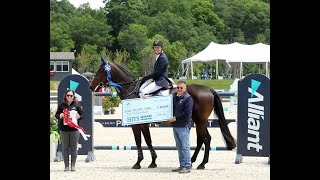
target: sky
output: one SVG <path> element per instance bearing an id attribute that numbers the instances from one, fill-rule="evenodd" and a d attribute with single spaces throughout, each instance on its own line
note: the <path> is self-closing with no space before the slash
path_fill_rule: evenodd
<path id="1" fill-rule="evenodd" d="M 89 2 L 91 8 L 94 9 L 98 9 L 100 7 L 104 7 L 104 5 L 103 0 L 67 0 L 77 8 L 82 4 Z"/>

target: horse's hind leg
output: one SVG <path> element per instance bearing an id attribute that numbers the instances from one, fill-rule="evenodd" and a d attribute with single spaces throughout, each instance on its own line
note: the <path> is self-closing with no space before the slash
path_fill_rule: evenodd
<path id="1" fill-rule="evenodd" d="M 194 163 L 195 162 L 199 152 L 201 148 L 203 143 L 203 139 L 202 138 L 199 134 L 198 132 L 198 128 L 196 128 L 197 130 L 196 134 L 197 132 L 197 145 L 193 155 L 191 159 L 191 163 Z"/>
<path id="2" fill-rule="evenodd" d="M 206 126 L 202 126 L 200 130 L 199 128 L 199 133 L 202 138 L 205 145 L 205 150 L 204 157 L 202 163 L 196 168 L 199 169 L 205 169 L 205 164 L 208 163 L 209 158 L 209 154 L 210 148 L 211 137 Z"/>
<path id="3" fill-rule="evenodd" d="M 136 144 L 138 153 L 138 157 L 137 161 L 132 168 L 133 169 L 139 169 L 141 168 L 140 163 L 140 162 L 144 159 L 142 150 L 141 145 L 141 129 L 139 125 L 133 125 L 132 128 L 133 131 Z"/>
<path id="4" fill-rule="evenodd" d="M 142 130 L 143 135 L 147 145 L 149 149 L 151 154 L 152 160 L 151 164 L 147 167 L 149 168 L 153 168 L 157 167 L 157 165 L 155 161 L 156 161 L 157 155 L 152 145 L 151 134 L 150 136 L 149 126 L 144 126 Z"/>

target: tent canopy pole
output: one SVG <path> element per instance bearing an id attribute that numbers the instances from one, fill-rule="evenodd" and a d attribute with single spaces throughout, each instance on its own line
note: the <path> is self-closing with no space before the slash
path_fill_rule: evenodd
<path id="1" fill-rule="evenodd" d="M 218 71 L 218 59 L 216 59 L 216 79 L 218 79 L 218 74 L 219 76 Z"/>
<path id="2" fill-rule="evenodd" d="M 242 79 L 242 73 L 243 75 L 242 70 L 242 62 L 240 62 L 240 78 L 238 79 Z"/>
<path id="3" fill-rule="evenodd" d="M 191 65 L 191 78 L 193 81 L 193 68 L 192 61 L 190 61 Z"/>
<path id="4" fill-rule="evenodd" d="M 268 62 L 266 62 L 266 76 L 269 77 L 268 74 Z"/>

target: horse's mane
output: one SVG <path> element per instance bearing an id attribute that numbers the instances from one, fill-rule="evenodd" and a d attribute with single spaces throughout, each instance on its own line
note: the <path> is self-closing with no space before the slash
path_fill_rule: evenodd
<path id="1" fill-rule="evenodd" d="M 125 68 L 116 63 L 113 62 L 113 64 L 124 72 L 131 77 L 135 78 L 136 80 L 136 76 L 129 71 Z"/>
<path id="2" fill-rule="evenodd" d="M 122 98 L 126 98 L 125 99 L 131 96 L 131 97 L 135 98 L 133 97 L 138 97 L 139 95 L 138 96 L 139 87 L 140 87 L 137 80 L 136 76 L 132 74 L 132 73 L 122 66 L 120 66 L 120 65 L 113 62 L 113 64 L 123 72 L 125 73 L 127 77 L 130 77 L 132 81 L 134 81 L 132 85 L 131 84 L 128 90 L 127 88 L 127 92 L 126 95 Z M 133 78 L 135 79 L 132 79 Z M 132 96 L 133 95 L 135 96 Z"/>

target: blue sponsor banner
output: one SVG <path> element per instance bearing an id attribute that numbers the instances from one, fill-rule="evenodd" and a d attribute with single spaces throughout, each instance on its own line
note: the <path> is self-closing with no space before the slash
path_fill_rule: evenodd
<path id="1" fill-rule="evenodd" d="M 169 96 L 154 96 L 146 98 L 138 98 L 122 100 L 122 125 L 129 125 L 156 122 L 166 121 L 173 116 L 173 100 L 172 95 L 167 95 Z"/>
<path id="2" fill-rule="evenodd" d="M 80 120 L 79 123 L 80 126 L 83 127 L 86 132 L 92 136 L 86 140 L 80 136 L 78 144 L 79 149 L 78 150 L 78 155 L 88 155 L 86 162 L 89 158 L 89 160 L 93 160 L 94 158 L 90 155 L 93 155 L 93 137 L 92 139 L 93 131 L 93 118 L 92 97 L 92 93 L 88 87 L 89 87 L 89 80 L 85 77 L 81 75 L 72 74 L 67 76 L 59 83 L 58 92 L 58 103 L 56 104 L 60 105 L 63 101 L 63 96 L 67 89 L 71 89 L 75 91 L 75 95 L 78 100 L 80 103 L 84 112 L 84 119 Z M 56 161 L 61 161 L 62 159 L 62 147 L 60 143 L 58 146 Z M 60 128 L 59 131 L 60 133 Z"/>
<path id="3" fill-rule="evenodd" d="M 270 79 L 262 74 L 254 74 L 247 75 L 244 79 L 238 81 L 238 108 L 237 115 L 238 113 L 237 126 L 237 151 L 236 164 L 240 163 L 242 160 L 242 156 L 251 156 L 270 157 Z"/>
<path id="4" fill-rule="evenodd" d="M 95 122 L 99 122 L 104 127 L 129 127 L 131 126 L 123 125 L 121 119 L 95 119 Z M 208 119 L 207 123 L 206 124 L 207 128 L 216 128 L 220 127 L 218 120 L 219 119 Z M 159 124 L 151 123 L 150 122 L 149 127 L 161 128 L 172 127 L 172 126 L 170 123 L 166 124 Z M 232 122 L 236 122 L 235 119 L 226 119 L 228 125 Z M 192 120 L 191 127 L 195 127 L 195 124 Z"/>

